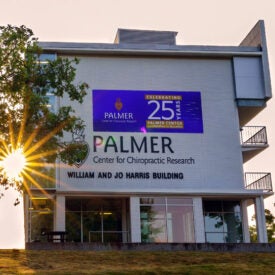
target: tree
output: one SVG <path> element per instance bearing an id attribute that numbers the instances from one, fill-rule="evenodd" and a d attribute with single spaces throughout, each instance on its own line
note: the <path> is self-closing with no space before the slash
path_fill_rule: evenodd
<path id="1" fill-rule="evenodd" d="M 275 241 L 275 225 L 274 220 L 275 222 L 275 218 L 269 209 L 265 209 L 265 215 L 267 232 L 268 242 L 270 243 L 274 243 Z M 249 227 L 250 236 L 251 242 L 257 242 L 257 230 L 255 225 Z M 255 221 L 255 215 L 252 216 L 252 221 Z"/>
<path id="2" fill-rule="evenodd" d="M 85 97 L 88 86 L 85 82 L 75 83 L 76 69 L 75 67 L 80 60 L 76 59 L 71 60 L 58 57 L 54 60 L 48 60 L 45 62 L 41 62 L 40 58 L 42 51 L 38 43 L 38 39 L 34 37 L 32 30 L 24 26 L 18 27 L 9 25 L 0 27 L 0 115 L 1 119 L 0 128 L 0 184 L 6 188 L 13 187 L 17 190 L 21 191 L 27 189 L 29 180 L 31 180 L 29 172 L 32 168 L 36 176 L 47 177 L 43 171 L 50 164 L 55 162 L 58 157 L 64 162 L 71 164 L 74 162 L 75 152 L 81 152 L 80 143 L 76 144 L 61 142 L 65 132 L 82 131 L 85 126 L 83 121 L 74 115 L 74 111 L 71 106 L 62 106 L 58 110 L 54 111 L 49 108 L 49 101 L 48 94 L 58 97 L 68 96 L 70 100 L 82 103 L 84 97 Z M 22 151 L 26 161 L 26 169 L 22 172 L 18 178 L 14 177 L 9 177 L 8 173 L 4 168 L 4 161 L 8 155 L 19 150 Z M 40 167 L 40 172 L 37 172 L 33 167 Z"/>

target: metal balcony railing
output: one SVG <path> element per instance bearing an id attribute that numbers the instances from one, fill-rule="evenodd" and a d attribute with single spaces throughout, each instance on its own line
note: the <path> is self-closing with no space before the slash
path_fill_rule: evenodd
<path id="1" fill-rule="evenodd" d="M 240 133 L 241 141 L 242 146 L 253 146 L 266 145 L 268 144 L 267 139 L 266 127 L 264 126 L 245 126 L 240 129 Z"/>
<path id="2" fill-rule="evenodd" d="M 270 173 L 251 172 L 248 173 L 245 173 L 245 188 L 249 190 L 263 190 L 266 192 L 272 192 L 272 186 L 271 173 Z"/>

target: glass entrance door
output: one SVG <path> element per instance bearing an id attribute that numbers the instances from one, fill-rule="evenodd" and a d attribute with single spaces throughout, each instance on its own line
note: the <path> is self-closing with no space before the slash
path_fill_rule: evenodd
<path id="1" fill-rule="evenodd" d="M 68 233 L 68 241 L 83 242 L 100 242 L 104 243 L 111 242 L 128 242 L 128 211 L 128 199 L 122 199 L 98 198 L 80 199 L 68 198 L 66 201 L 66 230 Z"/>

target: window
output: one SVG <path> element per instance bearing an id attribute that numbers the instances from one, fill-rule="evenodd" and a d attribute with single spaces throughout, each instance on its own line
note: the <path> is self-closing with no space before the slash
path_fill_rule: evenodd
<path id="1" fill-rule="evenodd" d="M 55 164 L 48 165 L 48 167 L 45 163 L 45 166 L 41 167 L 37 167 L 35 168 L 36 172 L 32 174 L 32 177 L 33 181 L 29 183 L 31 184 L 30 187 L 32 189 L 39 189 L 37 190 L 46 189 L 55 189 L 56 187 L 56 168 Z"/>
<path id="2" fill-rule="evenodd" d="M 140 201 L 141 234 L 141 239 L 143 243 L 161 242 L 179 243 L 188 242 L 194 242 L 194 230 L 193 207 L 193 201 L 189 198 L 179 198 L 173 197 L 169 198 L 161 197 L 153 197 L 149 198 L 141 198 Z"/>
<path id="3" fill-rule="evenodd" d="M 242 223 L 240 203 L 239 201 L 220 201 L 204 201 L 203 205 L 204 209 L 204 219 L 205 227 L 206 241 L 212 243 L 237 243 L 242 242 Z"/>
<path id="4" fill-rule="evenodd" d="M 68 233 L 67 240 L 75 242 L 100 242 L 104 243 L 113 242 L 127 242 L 128 238 L 127 224 L 128 216 L 128 203 L 126 199 L 122 199 L 116 198 L 117 199 L 105 198 L 94 198 L 84 199 L 66 198 L 66 230 Z"/>
<path id="5" fill-rule="evenodd" d="M 57 110 L 57 100 L 53 93 L 49 90 L 46 95 L 48 102 L 47 106 L 50 110 L 52 112 L 56 112 Z M 43 68 L 43 64 L 45 64 L 49 62 L 47 61 L 52 61 L 56 59 L 56 54 L 41 54 L 39 57 L 39 61 Z"/>
<path id="6" fill-rule="evenodd" d="M 54 203 L 53 200 L 47 197 L 43 196 L 35 196 L 29 199 L 29 210 L 28 208 L 29 217 L 28 222 L 29 220 L 29 234 L 28 238 L 30 242 L 35 241 L 46 241 L 46 237 L 45 233 L 53 230 Z"/>
<path id="7" fill-rule="evenodd" d="M 31 188 L 34 189 L 55 189 L 56 187 L 56 169 L 55 165 L 50 165 L 48 166 L 46 165 L 42 167 L 36 167 L 36 169 L 37 173 L 32 175 L 33 180 L 35 181 L 31 183 Z M 46 93 L 45 97 L 47 100 L 47 105 L 46 105 L 51 112 L 56 112 L 57 108 L 56 100 L 56 96 L 54 95 L 50 89 Z M 44 64 L 45 64 L 56 59 L 56 54 L 40 54 L 38 58 L 39 62 L 43 68 Z"/>

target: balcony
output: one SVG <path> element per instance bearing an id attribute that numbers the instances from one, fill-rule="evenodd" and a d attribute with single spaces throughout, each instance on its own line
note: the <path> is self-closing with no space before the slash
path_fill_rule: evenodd
<path id="1" fill-rule="evenodd" d="M 272 186 L 271 173 L 249 172 L 250 173 L 245 173 L 245 188 L 248 190 L 262 190 L 267 193 L 272 192 L 273 190 Z"/>
<path id="2" fill-rule="evenodd" d="M 241 128 L 240 132 L 241 146 L 242 146 L 243 160 L 245 162 L 249 160 L 263 150 L 268 147 L 267 136 L 266 127 L 264 126 L 245 126 Z"/>

